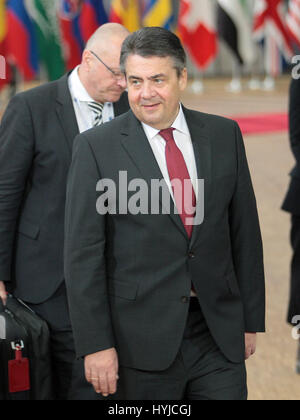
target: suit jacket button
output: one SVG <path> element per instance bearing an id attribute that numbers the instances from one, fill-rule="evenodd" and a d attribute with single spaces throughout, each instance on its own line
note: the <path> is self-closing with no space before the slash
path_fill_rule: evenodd
<path id="1" fill-rule="evenodd" d="M 191 253 L 190 251 L 188 255 L 189 257 L 191 259 L 195 258 L 195 253 L 191 251 Z"/>
<path id="2" fill-rule="evenodd" d="M 182 303 L 187 303 L 189 300 L 190 299 L 186 296 L 183 296 L 181 299 Z"/>

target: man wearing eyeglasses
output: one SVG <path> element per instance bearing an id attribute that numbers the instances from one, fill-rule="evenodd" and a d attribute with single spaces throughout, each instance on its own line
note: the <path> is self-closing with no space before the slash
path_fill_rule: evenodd
<path id="1" fill-rule="evenodd" d="M 113 29 L 111 32 L 107 30 L 104 34 L 102 29 L 95 33 L 88 42 L 84 51 L 81 65 L 76 68 L 70 76 L 68 82 L 74 106 L 76 116 L 80 132 L 97 125 L 112 120 L 118 112 L 118 105 L 113 106 L 120 98 L 126 86 L 124 75 L 120 72 L 119 65 L 119 58 L 122 41 L 124 36 L 118 37 L 114 42 L 112 39 L 116 26 L 108 24 L 103 26 Z M 127 107 L 127 95 L 123 96 L 121 105 Z M 121 25 L 123 35 L 128 35 L 128 33 Z"/>
<path id="2" fill-rule="evenodd" d="M 109 23 L 101 26 L 89 40 L 83 53 L 81 64 L 70 73 L 58 80 L 17 95 L 11 101 L 4 115 L 0 128 L 0 298 L 6 301 L 6 290 L 12 291 L 15 296 L 23 300 L 39 315 L 47 321 L 51 331 L 54 387 L 54 399 L 92 399 L 94 395 L 92 388 L 84 379 L 83 367 L 82 363 L 76 362 L 63 271 L 64 220 L 66 181 L 71 160 L 73 141 L 77 134 L 104 123 L 129 110 L 127 96 L 125 92 L 126 82 L 119 68 L 121 45 L 129 33 L 124 27 L 118 24 Z"/>

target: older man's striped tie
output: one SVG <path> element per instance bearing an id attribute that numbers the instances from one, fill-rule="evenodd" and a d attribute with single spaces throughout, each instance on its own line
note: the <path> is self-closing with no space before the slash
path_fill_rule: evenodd
<path id="1" fill-rule="evenodd" d="M 101 125 L 103 122 L 103 114 L 102 116 L 104 104 L 96 102 L 93 101 L 88 103 L 89 108 L 92 110 L 95 115 L 94 118 L 93 126 L 95 127 Z"/>

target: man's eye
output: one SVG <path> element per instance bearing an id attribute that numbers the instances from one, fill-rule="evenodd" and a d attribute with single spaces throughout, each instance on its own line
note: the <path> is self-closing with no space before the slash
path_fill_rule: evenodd
<path id="1" fill-rule="evenodd" d="M 155 83 L 158 84 L 160 84 L 164 81 L 161 79 L 155 79 Z"/>
<path id="2" fill-rule="evenodd" d="M 136 86 L 140 85 L 141 82 L 138 80 L 132 80 L 131 83 L 132 85 Z"/>

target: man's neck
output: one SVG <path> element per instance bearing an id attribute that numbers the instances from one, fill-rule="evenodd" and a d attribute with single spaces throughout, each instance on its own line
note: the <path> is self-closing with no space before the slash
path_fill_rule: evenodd
<path id="1" fill-rule="evenodd" d="M 80 65 L 77 71 L 78 71 L 78 76 L 80 81 L 87 92 L 92 99 L 96 101 L 94 102 L 101 102 L 95 99 L 94 98 L 93 93 L 90 89 L 88 84 L 87 79 L 85 76 L 85 74 Z"/>

